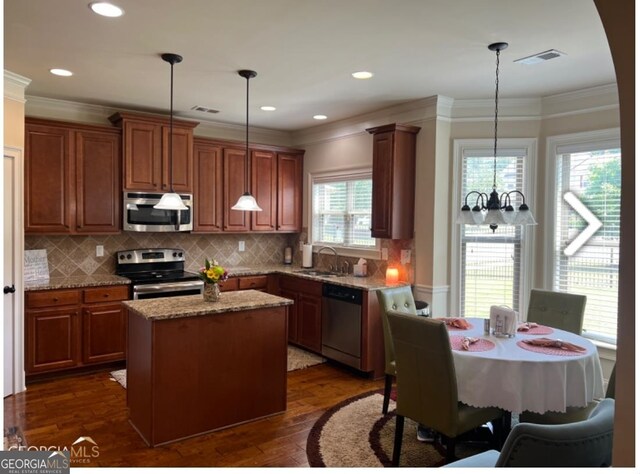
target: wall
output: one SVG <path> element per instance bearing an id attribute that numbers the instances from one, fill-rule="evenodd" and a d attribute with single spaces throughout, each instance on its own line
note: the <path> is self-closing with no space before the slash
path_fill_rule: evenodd
<path id="1" fill-rule="evenodd" d="M 24 90 L 29 84 L 31 80 L 5 70 L 4 79 L 4 145 L 22 149 L 24 146 L 24 131 L 25 99 Z"/>
<path id="2" fill-rule="evenodd" d="M 145 248 L 182 248 L 186 255 L 185 268 L 191 271 L 198 271 L 204 264 L 205 258 L 215 259 L 226 268 L 231 267 L 254 266 L 262 264 L 282 264 L 284 248 L 288 245 L 289 234 L 242 234 L 228 235 L 177 233 L 151 233 L 123 232 L 117 235 L 98 236 L 25 236 L 25 250 L 47 249 L 50 277 L 80 276 L 98 274 L 111 274 L 115 272 L 116 252 L 122 250 Z M 96 245 L 104 245 L 104 257 L 96 257 Z M 238 240 L 245 241 L 245 252 L 238 252 Z"/>

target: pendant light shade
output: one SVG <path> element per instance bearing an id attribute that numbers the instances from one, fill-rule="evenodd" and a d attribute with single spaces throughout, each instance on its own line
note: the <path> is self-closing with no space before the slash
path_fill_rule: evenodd
<path id="1" fill-rule="evenodd" d="M 500 42 L 488 45 L 488 49 L 496 53 L 495 107 L 494 126 L 494 140 L 493 155 L 494 159 L 493 174 L 493 184 L 492 191 L 487 193 L 475 190 L 469 192 L 465 197 L 464 204 L 458 214 L 456 223 L 466 225 L 488 225 L 495 232 L 499 225 L 536 225 L 536 222 L 526 203 L 524 194 L 518 190 L 514 190 L 498 194 L 496 182 L 497 166 L 497 143 L 499 79 L 499 64 L 500 52 L 508 47 L 508 43 Z M 522 203 L 516 212 L 512 204 L 512 200 L 521 199 Z M 475 197 L 475 205 L 470 207 L 469 202 L 473 203 Z"/>
<path id="2" fill-rule="evenodd" d="M 245 211 L 262 211 L 262 208 L 259 207 L 255 199 L 249 191 L 249 166 L 250 162 L 249 147 L 249 80 L 257 75 L 256 71 L 248 70 L 241 70 L 237 73 L 242 77 L 246 79 L 246 116 L 245 139 L 246 172 L 245 175 L 245 191 L 243 195 L 241 195 L 235 205 L 231 207 L 232 210 Z"/>
<path id="3" fill-rule="evenodd" d="M 173 87 L 173 72 L 174 64 L 181 62 L 183 58 L 179 55 L 170 53 L 161 54 L 162 59 L 171 65 L 170 96 L 170 120 L 169 143 L 169 180 L 170 192 L 163 194 L 159 202 L 153 206 L 154 209 L 165 210 L 174 210 L 178 211 L 183 210 L 188 210 L 188 206 L 185 206 L 180 196 L 174 192 L 172 179 L 173 175 Z"/>
<path id="4" fill-rule="evenodd" d="M 160 200 L 155 206 L 154 204 L 154 209 L 167 210 L 188 210 L 188 206 L 185 206 L 180 196 L 176 193 L 166 193 L 161 196 Z"/>

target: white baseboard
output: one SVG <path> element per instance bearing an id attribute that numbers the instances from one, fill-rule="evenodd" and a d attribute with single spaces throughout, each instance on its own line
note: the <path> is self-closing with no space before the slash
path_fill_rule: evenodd
<path id="1" fill-rule="evenodd" d="M 430 314 L 433 316 L 449 316 L 449 294 L 450 288 L 448 285 L 436 286 L 421 285 L 417 284 L 413 286 L 414 299 L 425 301 L 429 304 L 430 310 Z"/>

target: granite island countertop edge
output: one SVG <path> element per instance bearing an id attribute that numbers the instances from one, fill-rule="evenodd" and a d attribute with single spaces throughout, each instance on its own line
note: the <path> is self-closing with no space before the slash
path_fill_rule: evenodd
<path id="1" fill-rule="evenodd" d="M 132 312 L 148 320 L 155 321 L 213 315 L 218 314 L 288 306 L 294 304 L 293 300 L 265 293 L 255 290 L 241 290 L 221 293 L 220 302 L 205 302 L 201 295 L 156 298 L 150 299 L 122 301 L 123 305 Z"/>

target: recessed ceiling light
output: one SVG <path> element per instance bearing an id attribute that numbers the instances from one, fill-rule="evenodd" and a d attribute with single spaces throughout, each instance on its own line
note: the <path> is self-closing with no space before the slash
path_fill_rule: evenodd
<path id="1" fill-rule="evenodd" d="M 275 111 L 276 109 L 276 107 L 272 106 L 261 106 L 260 109 L 264 111 Z"/>
<path id="2" fill-rule="evenodd" d="M 352 77 L 356 78 L 357 79 L 371 79 L 369 78 L 373 77 L 373 73 L 366 71 L 358 71 L 360 72 L 356 72 L 352 73 Z"/>
<path id="3" fill-rule="evenodd" d="M 93 12 L 102 16 L 109 17 L 119 17 L 124 14 L 124 10 L 117 6 L 107 2 L 96 2 L 88 4 Z"/>
<path id="4" fill-rule="evenodd" d="M 325 115 L 317 114 L 319 115 L 315 115 L 312 117 L 316 120 L 326 120 L 328 117 Z"/>
<path id="5" fill-rule="evenodd" d="M 48 71 L 51 73 L 58 76 L 69 77 L 67 76 L 72 76 L 73 74 L 71 71 L 63 69 L 57 68 L 53 68 Z"/>

